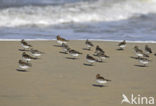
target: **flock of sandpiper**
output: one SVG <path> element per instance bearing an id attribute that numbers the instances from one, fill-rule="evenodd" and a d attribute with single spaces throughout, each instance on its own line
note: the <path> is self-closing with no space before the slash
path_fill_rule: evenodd
<path id="1" fill-rule="evenodd" d="M 21 45 L 23 48 L 24 49 L 20 49 L 18 50 L 23 51 L 22 55 L 22 59 L 20 59 L 18 63 L 19 63 L 19 68 L 21 68 L 16 70 L 19 71 L 25 72 L 26 70 L 27 69 L 33 66 L 32 65 L 30 62 L 32 60 L 34 60 L 39 59 L 39 55 L 40 57 L 43 53 L 44 55 L 44 53 L 38 50 L 32 48 L 32 45 L 28 44 L 24 39 L 22 40 L 21 41 Z M 31 53 L 27 54 L 29 53 L 26 53 L 26 51 Z"/>
<path id="2" fill-rule="evenodd" d="M 29 63 L 32 59 L 34 60 L 36 59 L 44 53 L 38 50 L 32 49 L 32 45 L 31 45 L 24 40 L 21 40 L 21 44 L 24 49 L 20 49 L 20 51 L 23 51 L 22 56 L 22 60 L 19 60 L 19 67 L 21 68 L 16 70 L 21 71 L 27 71 L 25 70 L 29 68 L 33 65 L 30 63 Z M 152 54 L 152 49 L 147 45 L 145 45 L 145 51 L 142 50 L 137 46 L 134 47 L 134 50 L 137 57 L 132 57 L 138 60 L 142 65 L 139 66 L 145 67 L 147 66 L 147 65 L 151 60 L 149 58 L 149 54 Z M 88 64 L 84 64 L 84 65 L 93 66 L 93 63 L 98 62 L 103 62 L 104 59 L 109 58 L 109 57 L 102 48 L 101 49 L 99 45 L 97 45 L 94 53 L 93 56 L 89 54 L 86 55 L 86 62 L 87 60 Z M 59 45 L 63 49 L 63 53 L 68 54 L 70 54 L 72 56 L 71 59 L 77 59 L 78 56 L 82 54 L 82 53 L 76 50 L 70 48 L 67 44 L 70 41 L 58 35 L 56 38 Z M 107 79 L 103 77 L 99 74 L 97 74 L 96 77 L 96 81 L 99 85 L 101 87 L 105 86 L 102 84 L 104 84 L 112 80 Z M 93 46 L 94 48 L 94 44 L 90 41 L 87 39 L 85 43 L 86 47 L 85 50 L 89 50 L 90 51 Z M 119 46 L 118 50 L 124 50 L 126 46 L 126 42 L 125 40 L 121 42 L 117 45 Z M 24 51 L 27 51 L 31 53 L 31 55 L 30 55 Z M 154 55 L 156 56 L 156 52 Z M 97 58 L 93 57 L 96 56 Z"/>
<path id="3" fill-rule="evenodd" d="M 132 57 L 138 60 L 142 65 L 140 65 L 138 66 L 146 67 L 147 65 L 151 60 L 149 60 L 149 54 L 153 53 L 152 52 L 152 49 L 147 45 L 145 45 L 145 51 L 142 50 L 137 46 L 134 47 L 134 50 L 137 57 Z M 105 52 L 102 48 L 101 49 L 99 45 L 97 45 L 94 53 L 93 56 L 89 54 L 86 55 L 86 61 L 90 64 L 85 64 L 83 65 L 93 66 L 93 63 L 96 62 L 103 62 L 104 59 L 109 58 L 108 54 L 107 56 Z M 67 40 L 58 35 L 56 38 L 57 38 L 57 43 L 63 48 L 63 52 L 67 54 L 70 54 L 73 58 L 71 59 L 75 59 L 81 54 L 83 53 L 80 52 L 70 48 L 67 44 L 67 42 L 70 40 Z M 104 84 L 111 80 L 106 79 L 99 74 L 97 74 L 96 77 L 96 82 L 101 85 L 98 86 L 104 86 L 101 84 Z M 94 47 L 94 44 L 90 41 L 87 39 L 85 43 L 86 45 L 85 51 L 86 50 L 91 50 L 92 47 Z M 121 42 L 118 45 L 118 50 L 124 50 L 126 46 L 126 42 L 125 40 Z M 154 55 L 156 56 L 156 52 Z M 93 57 L 96 56 L 97 58 Z"/>

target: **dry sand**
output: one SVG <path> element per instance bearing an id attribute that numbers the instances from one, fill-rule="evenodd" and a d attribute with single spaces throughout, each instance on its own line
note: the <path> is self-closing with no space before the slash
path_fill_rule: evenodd
<path id="1" fill-rule="evenodd" d="M 28 72 L 20 72 L 15 70 L 18 68 L 18 61 L 21 57 L 22 52 L 17 49 L 21 48 L 20 42 L 16 41 L 1 41 L 0 44 L 0 83 L 0 106 L 120 106 L 121 104 L 122 96 L 123 93 L 129 97 L 130 97 L 132 93 L 137 96 L 139 94 L 142 96 L 152 96 L 156 98 L 156 57 L 152 54 L 150 57 L 151 61 L 148 67 L 141 67 L 135 66 L 141 64 L 136 60 L 130 57 L 135 55 L 133 49 L 134 45 L 138 45 L 140 48 L 144 48 L 144 44 L 138 43 L 140 44 L 129 43 L 124 51 L 117 51 L 117 42 L 113 42 L 93 41 L 94 45 L 100 45 L 110 57 L 109 59 L 106 59 L 104 63 L 95 63 L 94 66 L 87 66 L 83 64 L 86 63 L 85 57 L 87 53 L 92 54 L 94 53 L 95 47 L 90 51 L 82 50 L 85 46 L 84 41 L 70 41 L 69 46 L 84 53 L 78 57 L 80 58 L 74 60 L 66 58 L 71 56 L 67 54 L 58 53 L 63 49 L 54 45 L 57 45 L 56 41 L 29 41 L 35 49 L 45 52 L 40 59 L 32 61 L 32 68 L 28 69 Z M 95 77 L 97 73 L 99 73 L 106 78 L 113 80 L 105 86 L 107 87 L 96 87 L 92 84 L 96 84 Z M 149 45 L 156 53 L 156 44 L 149 44 Z M 125 106 L 129 104 L 124 103 L 123 105 Z"/>

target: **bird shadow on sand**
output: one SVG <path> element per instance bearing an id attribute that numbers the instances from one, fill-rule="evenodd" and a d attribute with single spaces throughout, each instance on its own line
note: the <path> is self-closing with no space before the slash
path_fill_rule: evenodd
<path id="1" fill-rule="evenodd" d="M 96 87 L 100 87 L 100 88 L 104 87 L 108 87 L 107 86 L 96 84 L 92 84 L 92 86 Z"/>
<path id="2" fill-rule="evenodd" d="M 137 57 L 132 56 L 129 58 L 136 59 L 140 59 Z"/>
<path id="3" fill-rule="evenodd" d="M 32 59 L 36 60 L 41 59 L 39 57 L 35 57 Z"/>
<path id="4" fill-rule="evenodd" d="M 119 48 L 115 50 L 122 51 L 125 49 Z"/>
<path id="5" fill-rule="evenodd" d="M 64 58 L 74 60 L 78 59 L 79 58 L 70 57 L 66 57 Z"/>
<path id="6" fill-rule="evenodd" d="M 141 65 L 135 65 L 133 66 L 142 67 L 147 67 L 149 66 Z"/>
<path id="7" fill-rule="evenodd" d="M 52 46 L 58 47 L 62 47 L 62 45 L 54 45 Z"/>
<path id="8" fill-rule="evenodd" d="M 101 63 L 107 63 L 107 62 L 99 60 L 96 62 Z"/>
<path id="9" fill-rule="evenodd" d="M 17 49 L 20 51 L 29 51 L 31 50 L 21 49 Z"/>
<path id="10" fill-rule="evenodd" d="M 68 54 L 68 53 L 61 51 L 58 53 L 67 54 Z"/>
<path id="11" fill-rule="evenodd" d="M 95 66 L 92 64 L 83 63 L 83 65 L 88 66 Z"/>
<path id="12" fill-rule="evenodd" d="M 29 72 L 27 70 L 17 69 L 16 68 L 17 71 L 22 72 Z"/>
<path id="13" fill-rule="evenodd" d="M 91 49 L 85 48 L 81 49 L 84 50 L 91 51 Z"/>

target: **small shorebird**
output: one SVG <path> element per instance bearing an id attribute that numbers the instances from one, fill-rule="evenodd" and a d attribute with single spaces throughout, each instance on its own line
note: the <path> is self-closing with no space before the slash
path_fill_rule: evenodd
<path id="1" fill-rule="evenodd" d="M 100 48 L 99 45 L 97 45 L 95 51 L 95 55 L 97 55 L 99 53 L 104 53 L 103 49 Z"/>
<path id="2" fill-rule="evenodd" d="M 137 56 L 140 57 L 150 57 L 148 55 L 144 53 L 141 49 L 138 48 L 138 46 L 135 46 L 134 49 L 136 53 Z"/>
<path id="3" fill-rule="evenodd" d="M 101 53 L 97 53 L 97 58 L 98 56 L 101 60 L 101 62 L 105 59 L 110 57 L 104 53 L 100 52 Z"/>
<path id="4" fill-rule="evenodd" d="M 152 49 L 147 45 L 145 45 L 145 49 L 146 53 L 149 53 L 147 54 L 152 53 Z"/>
<path id="5" fill-rule="evenodd" d="M 24 49 L 28 49 L 33 46 L 29 44 L 23 39 L 22 38 L 21 43 L 21 44 Z"/>
<path id="6" fill-rule="evenodd" d="M 63 43 L 62 44 L 63 52 L 67 54 L 69 52 L 67 51 L 71 49 L 70 48 L 67 44 Z"/>
<path id="7" fill-rule="evenodd" d="M 27 61 L 27 62 L 32 60 L 33 59 L 38 59 L 36 58 L 35 58 L 29 55 L 24 52 L 23 51 L 22 56 L 23 60 Z"/>
<path id="8" fill-rule="evenodd" d="M 121 42 L 117 45 L 120 47 L 120 50 L 124 50 L 124 49 L 126 46 L 126 41 L 125 40 Z"/>
<path id="9" fill-rule="evenodd" d="M 143 64 L 144 67 L 146 67 L 146 65 L 151 61 L 149 59 L 145 58 L 138 58 L 138 59 L 141 64 Z"/>
<path id="10" fill-rule="evenodd" d="M 26 62 L 21 60 L 19 60 L 19 67 L 22 69 L 27 69 L 33 66 L 32 65 L 32 64 Z"/>
<path id="11" fill-rule="evenodd" d="M 97 74 L 96 77 L 96 82 L 101 85 L 103 86 L 104 83 L 105 85 L 108 81 L 112 81 L 108 79 L 106 79 L 99 74 Z"/>
<path id="12" fill-rule="evenodd" d="M 56 37 L 57 39 L 57 43 L 62 45 L 63 43 L 65 44 L 69 41 L 64 38 L 60 37 L 60 35 L 58 35 Z"/>
<path id="13" fill-rule="evenodd" d="M 75 58 L 79 56 L 79 54 L 83 54 L 78 51 L 72 49 L 68 49 L 68 52 L 71 56 L 76 57 L 72 59 L 77 59 Z"/>
<path id="14" fill-rule="evenodd" d="M 88 38 L 85 43 L 87 47 L 88 50 L 91 50 L 91 46 L 92 48 L 94 46 L 90 40 L 89 42 Z"/>
<path id="15" fill-rule="evenodd" d="M 88 54 L 86 56 L 87 63 L 88 62 L 91 64 L 89 65 L 93 65 L 93 63 L 98 61 L 98 60 Z"/>
<path id="16" fill-rule="evenodd" d="M 34 57 L 38 57 L 42 55 L 43 53 L 44 55 L 44 53 L 40 51 L 35 49 L 31 49 L 30 51 Z"/>

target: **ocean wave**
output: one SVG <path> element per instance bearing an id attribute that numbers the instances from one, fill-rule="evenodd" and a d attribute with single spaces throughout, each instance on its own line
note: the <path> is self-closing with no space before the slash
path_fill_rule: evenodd
<path id="1" fill-rule="evenodd" d="M 155 13 L 156 13 L 156 4 L 155 0 L 116 0 L 118 1 L 112 0 L 96 0 L 98 1 L 93 1 L 87 2 L 89 1 L 84 1 L 73 3 L 69 3 L 58 5 L 50 5 L 40 6 L 28 5 L 20 7 L 13 7 L 5 8 L 0 10 L 0 27 L 11 27 L 26 26 L 30 26 L 45 27 L 53 25 L 71 23 L 76 23 L 93 22 L 114 21 L 124 20 L 132 17 L 136 17 L 144 14 Z"/>

